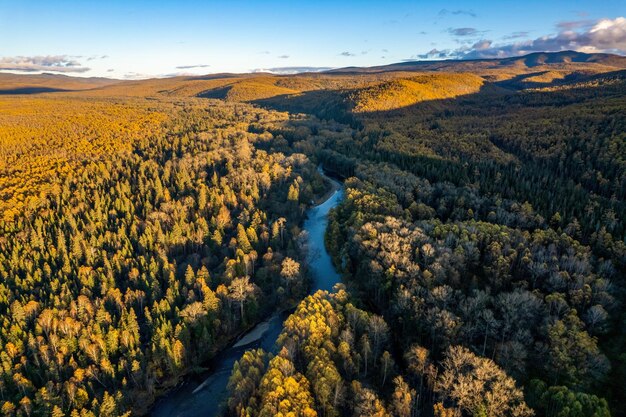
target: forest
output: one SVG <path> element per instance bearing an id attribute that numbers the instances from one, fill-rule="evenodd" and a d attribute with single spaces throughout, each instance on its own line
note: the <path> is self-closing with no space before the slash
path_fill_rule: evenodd
<path id="1" fill-rule="evenodd" d="M 322 130 L 309 121 L 296 122 L 311 132 L 307 139 L 291 138 L 294 147 L 316 155 L 327 169 L 345 178 L 346 199 L 332 214 L 325 240 L 337 267 L 344 275 L 345 288 L 334 294 L 319 293 L 302 302 L 295 314 L 301 316 L 295 331 L 287 321 L 276 358 L 261 351 L 242 359 L 232 374 L 228 416 L 288 415 L 293 398 L 307 398 L 297 415 L 408 416 L 624 416 L 626 354 L 624 301 L 626 254 L 624 229 L 625 131 L 626 110 L 623 78 L 600 85 L 578 84 L 569 88 L 531 90 L 510 94 L 490 91 L 455 99 L 438 100 L 387 111 L 351 112 L 350 106 L 328 111 L 322 106 L 308 110 L 322 117 L 338 112 L 337 120 L 349 120 L 352 130 Z M 293 383 L 294 390 L 278 391 L 266 380 L 275 376 Z M 322 309 L 319 319 L 309 322 L 305 317 Z"/>
<path id="2" fill-rule="evenodd" d="M 289 116 L 240 105 L 188 101 L 157 104 L 162 113 L 148 112 L 150 119 L 127 102 L 120 107 L 107 101 L 89 103 L 97 109 L 104 106 L 106 113 L 88 109 L 84 128 L 111 130 L 109 123 L 119 127 L 100 141 L 86 141 L 81 126 L 69 117 L 66 126 L 55 123 L 56 99 L 52 103 L 36 102 L 37 108 L 50 108 L 50 114 L 28 115 L 32 128 L 55 134 L 64 130 L 77 139 L 63 142 L 61 149 L 45 148 L 40 158 L 63 158 L 61 150 L 74 156 L 48 167 L 39 180 L 22 193 L 12 192 L 13 198 L 26 202 L 24 208 L 0 224 L 0 311 L 2 315 L 0 335 L 0 395 L 3 415 L 120 415 L 144 413 L 157 395 L 178 382 L 180 377 L 214 354 L 233 337 L 268 313 L 268 306 L 289 306 L 306 292 L 305 276 L 299 272 L 301 201 L 309 201 L 324 188 L 314 166 L 304 154 L 267 152 L 254 146 L 270 139 L 269 133 L 249 133 L 249 126 L 287 122 Z M 31 159 L 20 158 L 24 146 L 19 143 L 4 156 L 9 179 L 30 166 Z M 124 124 L 131 119 L 130 127 L 143 123 L 149 124 L 139 137 Z M 73 147 L 84 146 L 88 158 L 80 159 Z M 67 99 L 67 111 L 83 104 Z M 31 126 L 17 125 L 26 137 Z"/>
<path id="3" fill-rule="evenodd" d="M 249 349 L 233 367 L 222 415 L 226 417 L 288 416 L 507 417 L 605 417 L 626 415 L 626 115 L 626 78 L 620 73 L 528 88 L 493 80 L 493 74 L 405 71 L 376 74 L 342 73 L 293 77 L 255 76 L 150 80 L 99 86 L 91 90 L 25 95 L 2 95 L 0 103 L 0 414 L 8 416 L 121 416 L 149 414 L 154 401 L 192 375 L 205 371 L 211 358 L 276 311 L 291 311 L 273 350 Z M 316 168 L 343 180 L 345 199 L 330 215 L 325 244 L 342 279 L 333 292 L 311 292 L 306 233 L 301 229 L 308 209 L 328 193 L 328 185 Z"/>

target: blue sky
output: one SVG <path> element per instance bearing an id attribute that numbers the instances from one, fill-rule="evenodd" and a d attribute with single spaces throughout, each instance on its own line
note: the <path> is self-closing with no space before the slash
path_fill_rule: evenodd
<path id="1" fill-rule="evenodd" d="M 576 49 L 590 52 L 605 51 L 625 54 L 626 47 L 626 0 L 564 1 L 559 0 L 495 1 L 490 0 L 441 2 L 425 1 L 241 1 L 81 1 L 59 0 L 52 1 L 0 0 L 0 70 L 16 72 L 56 71 L 71 75 L 139 78 L 186 73 L 246 72 L 263 69 L 280 72 L 296 67 L 331 67 L 380 65 L 412 59 L 474 58 L 522 54 L 538 49 Z"/>

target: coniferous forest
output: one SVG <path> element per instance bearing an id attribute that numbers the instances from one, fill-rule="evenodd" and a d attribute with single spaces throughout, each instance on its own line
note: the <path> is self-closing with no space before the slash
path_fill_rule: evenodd
<path id="1" fill-rule="evenodd" d="M 414 71 L 344 72 L 291 76 L 253 75 L 206 78 L 183 77 L 110 84 L 74 91 L 22 94 L 16 86 L 29 80 L 5 77 L 13 89 L 0 97 L 0 413 L 5 416 L 106 417 L 149 414 L 155 402 L 193 375 L 210 370 L 210 360 L 275 312 L 289 312 L 273 350 L 247 349 L 232 369 L 220 414 L 235 417 L 301 416 L 494 417 L 605 417 L 626 415 L 626 77 L 620 68 L 603 69 L 570 62 L 574 81 L 525 82 L 481 73 L 480 68 Z M 310 208 L 326 199 L 332 190 L 328 177 L 340 179 L 346 196 L 330 214 L 324 242 L 342 280 L 332 291 L 314 291 L 304 221 Z"/>

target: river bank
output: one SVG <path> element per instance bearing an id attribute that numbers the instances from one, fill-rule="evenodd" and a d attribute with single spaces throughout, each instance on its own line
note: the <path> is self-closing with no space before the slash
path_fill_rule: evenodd
<path id="1" fill-rule="evenodd" d="M 324 173 L 325 179 L 329 185 L 328 191 L 314 200 L 314 206 L 318 206 L 322 204 L 328 200 L 332 197 L 334 193 L 341 189 L 342 187 L 341 183 L 328 177 Z"/>
<path id="2" fill-rule="evenodd" d="M 199 375 L 191 375 L 178 387 L 157 401 L 149 414 L 156 417 L 175 416 L 181 417 L 218 416 L 221 405 L 227 396 L 227 385 L 234 363 L 239 360 L 246 350 L 260 348 L 271 352 L 275 352 L 275 343 L 283 327 L 283 323 L 292 311 L 285 311 L 274 314 L 263 322 L 259 323 L 232 342 L 230 346 L 219 353 L 209 363 L 210 372 L 206 372 Z M 324 196 L 323 200 L 307 211 L 307 216 L 303 226 L 308 235 L 308 251 L 306 260 L 312 279 L 311 292 L 322 290 L 332 291 L 333 286 L 340 280 L 340 276 L 334 268 L 324 243 L 324 236 L 328 221 L 328 212 L 339 204 L 344 196 L 342 183 L 326 175 L 320 167 L 319 172 L 330 185 L 330 189 Z"/>

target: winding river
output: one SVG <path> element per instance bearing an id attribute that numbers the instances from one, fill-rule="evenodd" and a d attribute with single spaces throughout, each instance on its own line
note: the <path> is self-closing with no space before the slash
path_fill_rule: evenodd
<path id="1" fill-rule="evenodd" d="M 234 363 L 239 360 L 245 351 L 250 349 L 261 348 L 267 351 L 275 351 L 275 343 L 283 327 L 283 323 L 289 314 L 287 312 L 280 314 L 275 314 L 249 331 L 230 347 L 218 354 L 210 363 L 211 371 L 196 377 L 191 376 L 181 385 L 156 402 L 149 415 L 156 417 L 209 417 L 217 415 L 221 404 L 227 395 L 227 385 Z M 328 221 L 328 212 L 340 203 L 344 196 L 344 192 L 342 184 L 326 176 L 320 167 L 319 171 L 333 186 L 334 192 L 322 203 L 309 209 L 304 224 L 304 229 L 308 234 L 308 257 L 307 262 L 313 279 L 312 292 L 319 290 L 331 291 L 334 285 L 340 280 L 340 276 L 332 265 L 331 259 L 325 247 L 324 236 Z"/>

